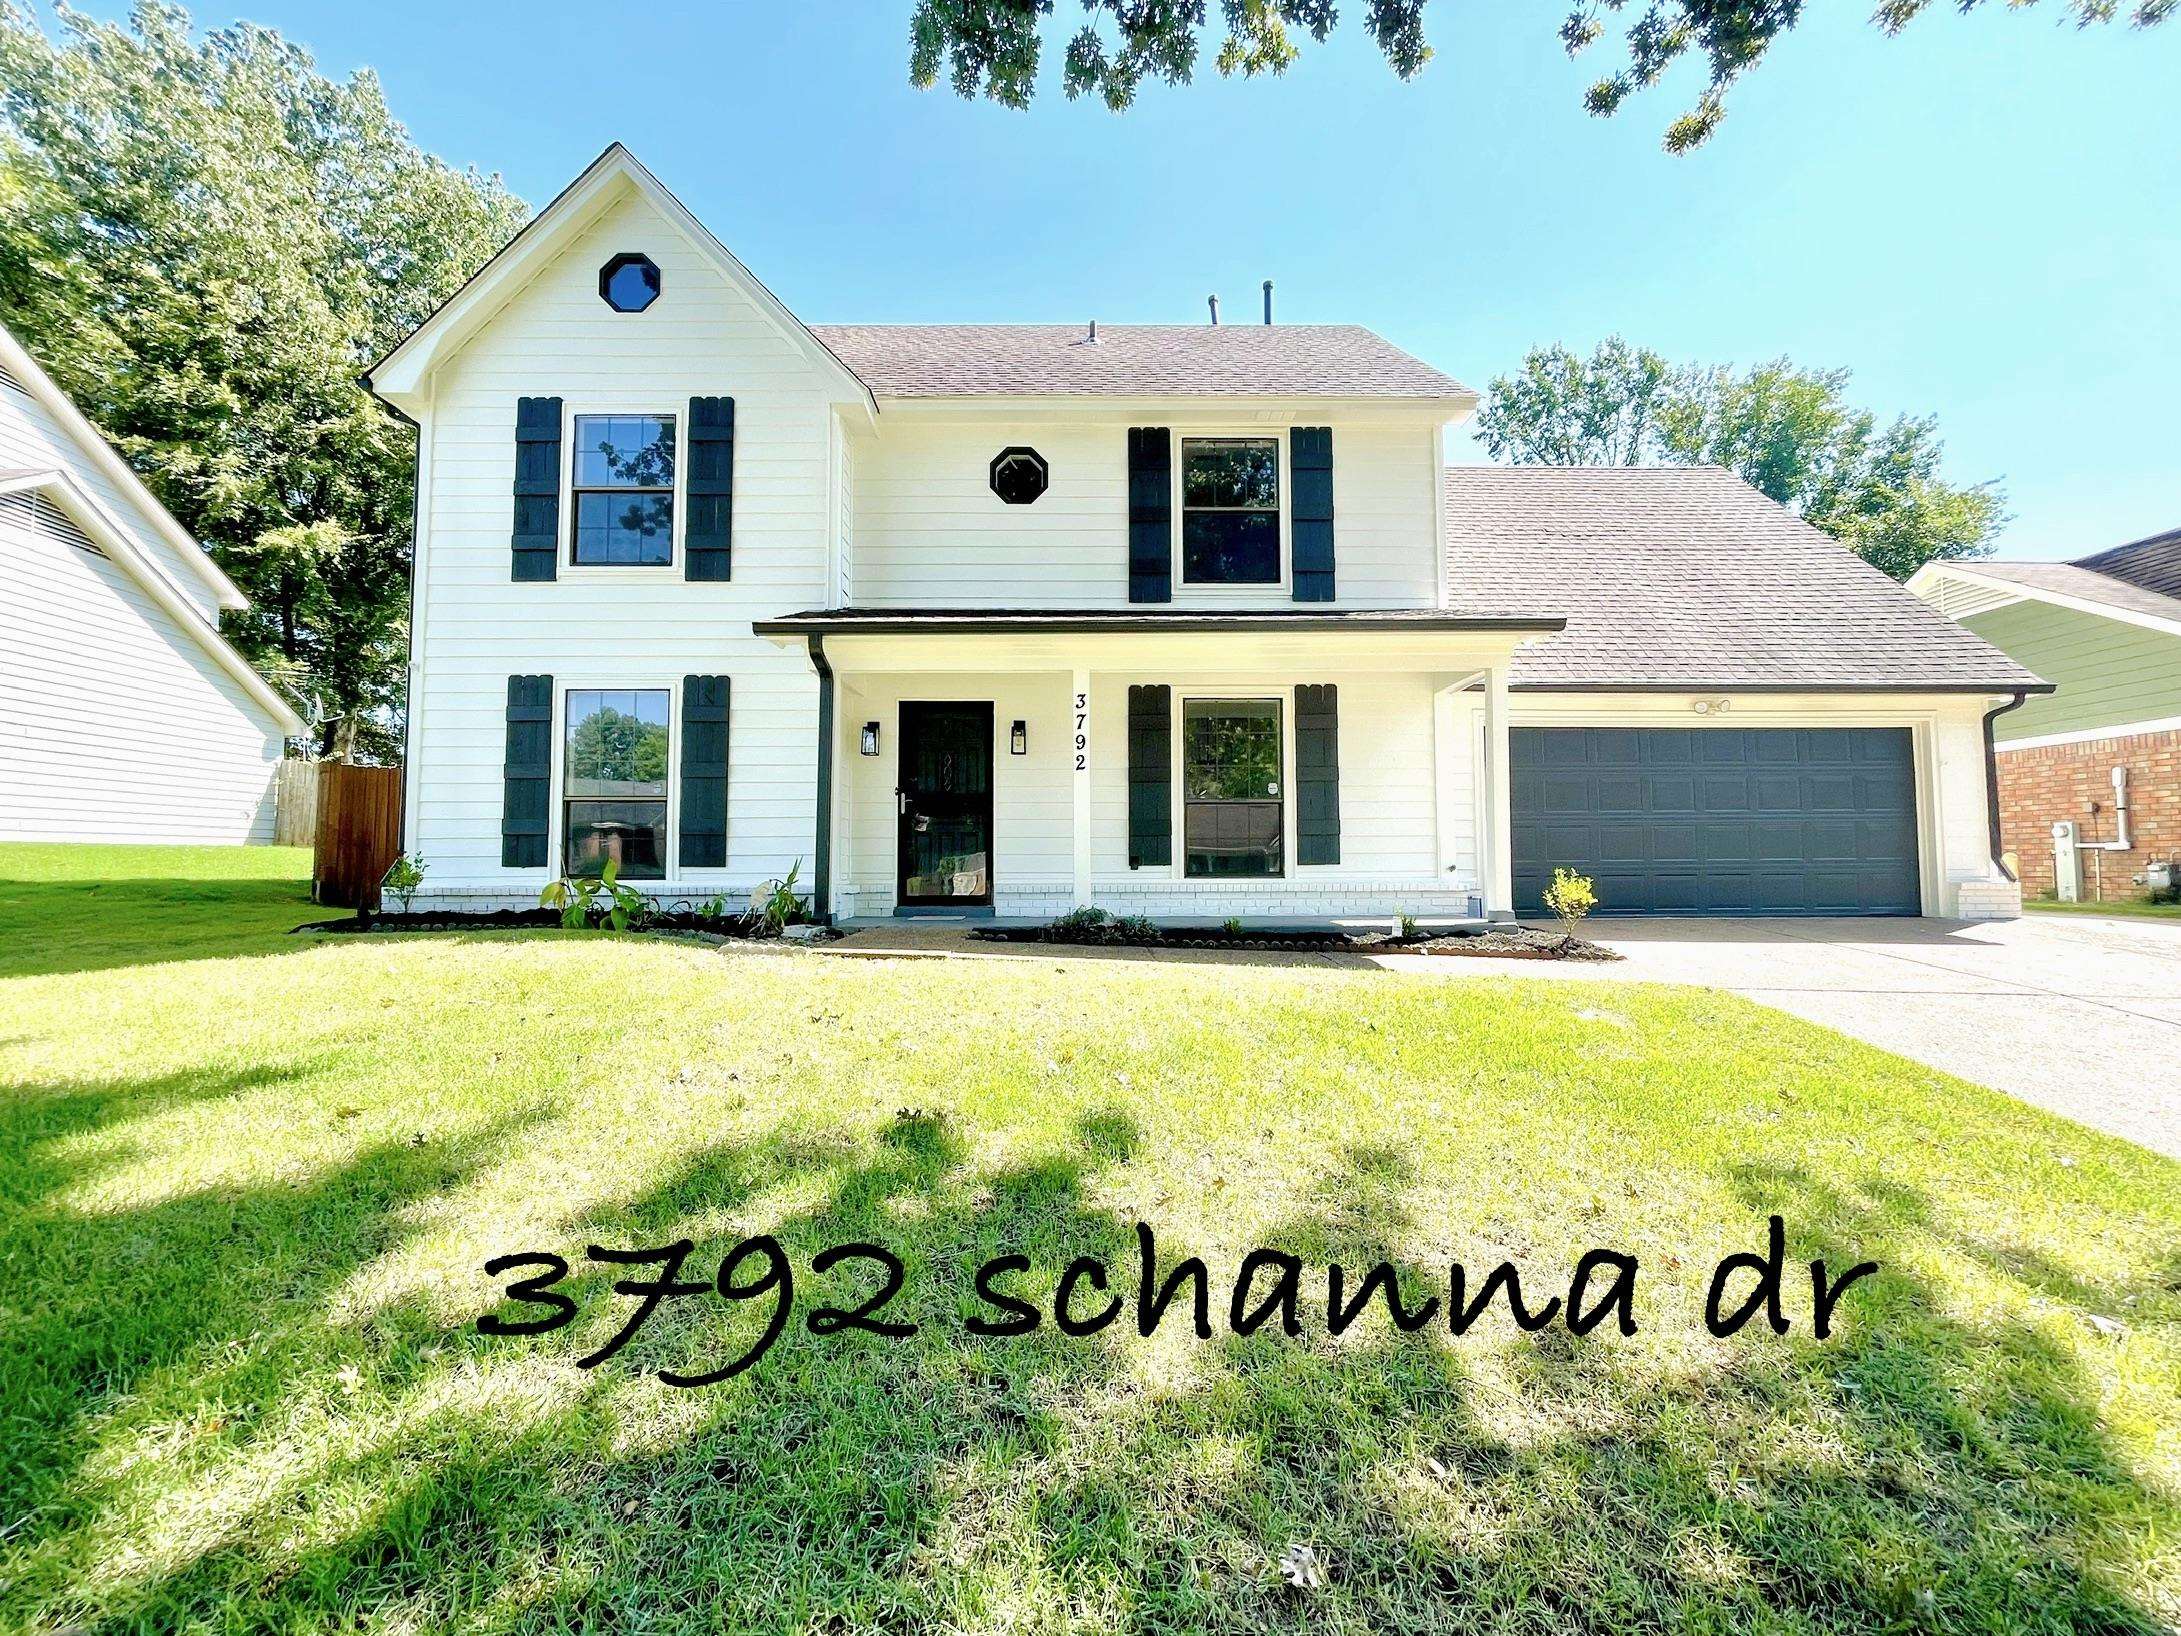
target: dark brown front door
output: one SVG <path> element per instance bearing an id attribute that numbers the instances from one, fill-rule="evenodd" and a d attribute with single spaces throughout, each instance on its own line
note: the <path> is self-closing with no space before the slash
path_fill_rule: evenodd
<path id="1" fill-rule="evenodd" d="M 902 906 L 974 906 L 991 904 L 993 709 L 992 703 L 904 701 L 899 706 L 897 900 Z"/>

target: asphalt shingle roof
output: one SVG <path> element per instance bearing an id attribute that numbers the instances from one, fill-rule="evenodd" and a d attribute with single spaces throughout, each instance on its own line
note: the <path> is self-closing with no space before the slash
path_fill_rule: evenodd
<path id="1" fill-rule="evenodd" d="M 2079 563 L 2029 562 L 2000 562 L 1979 560 L 1962 564 L 1962 568 L 1980 576 L 2029 589 L 2047 591 L 2115 608 L 2181 621 L 2181 598 L 2112 576 Z"/>
<path id="2" fill-rule="evenodd" d="M 1566 614 L 1567 630 L 1519 650 L 1509 679 L 1518 688 L 2000 691 L 2044 687 L 2039 678 L 1723 468 L 1453 467 L 1446 474 L 1450 603 L 1465 609 Z"/>
<path id="3" fill-rule="evenodd" d="M 1086 325 L 923 324 L 901 325 L 811 325 L 820 340 L 880 397 L 1047 396 L 1301 396 L 1426 399 L 1470 396 L 1468 388 L 1362 327 L 1349 325 L 1102 325 L 1091 343 Z"/>
<path id="4" fill-rule="evenodd" d="M 2175 529 L 2075 560 L 2074 565 L 2173 598 L 2181 598 L 2181 529 Z"/>

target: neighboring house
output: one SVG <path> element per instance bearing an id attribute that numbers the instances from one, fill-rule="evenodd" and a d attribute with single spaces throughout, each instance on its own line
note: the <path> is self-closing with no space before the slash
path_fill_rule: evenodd
<path id="1" fill-rule="evenodd" d="M 303 722 L 218 632 L 219 610 L 247 606 L 244 597 L 7 331 L 0 327 L 0 563 L 11 586 L 7 630 L 0 638 L 0 839 L 227 844 L 272 839 L 273 775 L 286 736 L 303 732 Z"/>
<path id="2" fill-rule="evenodd" d="M 1472 391 L 1352 326 L 806 326 L 616 145 L 368 377 L 376 393 L 422 428 L 406 832 L 440 903 L 507 904 L 605 860 L 670 898 L 745 892 L 798 866 L 822 914 L 1056 913 L 1081 904 L 1162 917 L 1502 916 L 1528 911 L 1553 863 L 1591 870 L 1610 909 L 1997 915 L 2016 901 L 1993 856 L 1982 718 L 2039 680 L 1724 473 L 1442 469 L 1442 432 L 1476 407 Z"/>
<path id="3" fill-rule="evenodd" d="M 1928 564 L 1908 584 L 1912 591 L 2056 684 L 2053 695 L 2032 700 L 1994 723 L 2005 846 L 2018 854 L 2025 891 L 2054 895 L 2065 851 L 2073 851 L 2080 898 L 2111 901 L 2141 895 L 2149 866 L 2181 860 L 2181 529 L 2065 563 L 1978 561 Z M 2054 840 L 2055 823 L 2076 825 L 2072 849 Z"/>

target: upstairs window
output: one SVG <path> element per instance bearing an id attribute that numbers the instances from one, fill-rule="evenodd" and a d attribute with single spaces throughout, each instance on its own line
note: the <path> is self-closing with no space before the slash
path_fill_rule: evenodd
<path id="1" fill-rule="evenodd" d="M 575 444 L 572 472 L 574 528 L 571 560 L 575 565 L 666 566 L 672 564 L 676 422 L 671 415 L 578 415 L 574 420 Z"/>
<path id="2" fill-rule="evenodd" d="M 1184 875 L 1205 878 L 1277 877 L 1283 874 L 1284 813 L 1281 792 L 1283 749 L 1281 706 L 1277 699 L 1187 699 L 1183 707 L 1182 760 L 1184 791 Z"/>
<path id="3" fill-rule="evenodd" d="M 1181 440 L 1182 576 L 1184 584 L 1241 585 L 1277 584 L 1282 578 L 1278 440 L 1274 438 L 1185 438 Z"/>
<path id="4" fill-rule="evenodd" d="M 568 876 L 599 876 L 608 860 L 617 862 L 619 879 L 661 879 L 666 855 L 670 700 L 666 690 L 570 690 L 566 694 L 563 769 L 564 869 Z"/>

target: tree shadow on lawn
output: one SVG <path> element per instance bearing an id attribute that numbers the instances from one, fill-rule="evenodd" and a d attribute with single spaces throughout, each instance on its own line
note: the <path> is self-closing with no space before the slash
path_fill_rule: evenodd
<path id="1" fill-rule="evenodd" d="M 294 926 L 334 913 L 310 901 L 307 881 L 292 879 L 118 878 L 41 881 L 0 877 L 0 979 L 56 975 L 244 955 L 294 952 L 314 946 L 316 940 L 287 936 Z"/>
<path id="2" fill-rule="evenodd" d="M 292 1192 L 181 1200 L 97 1220 L 69 1253 L 84 1294 L 38 1317 L 55 1385 L 99 1394 L 53 1430 L 44 1499 L 13 1577 L 46 1623 L 312 1628 L 929 1630 L 992 1626 L 1161 1630 L 2027 1629 L 2150 1633 L 2160 1624 L 2105 1573 L 2177 1526 L 2173 1500 L 2135 1479 L 2105 1441 L 2092 1386 L 2046 1338 L 2015 1324 L 1966 1326 L 1891 1258 L 1894 1233 L 1930 1230 L 1907 1195 L 1853 1197 L 1786 1170 L 1743 1175 L 1755 1243 L 1766 1211 L 1824 1226 L 1793 1254 L 1886 1264 L 1849 1295 L 1834 1342 L 1755 1334 L 1663 1359 L 1609 1332 L 1508 1339 L 1503 1306 L 1464 1339 L 1395 1336 L 1379 1309 L 1339 1342 L 1324 1335 L 1322 1279 L 1307 1285 L 1305 1339 L 1226 1337 L 1223 1316 L 1239 1249 L 1210 1253 L 1214 1341 L 1185 1340 L 1186 1299 L 1151 1343 L 1123 1323 L 1093 1338 L 968 1336 L 972 1270 L 995 1254 L 1024 1253 L 1032 1271 L 1005 1283 L 1042 1304 L 1072 1256 L 1099 1257 L 1133 1298 L 1134 1226 L 1100 1200 L 1145 1140 L 1126 1112 L 1088 1108 L 1064 1145 L 977 1164 L 954 1121 L 908 1108 L 863 1137 L 790 1129 L 708 1150 L 636 1200 L 575 1212 L 562 1244 L 657 1245 L 723 1215 L 780 1236 L 797 1277 L 796 1317 L 758 1368 L 717 1386 L 677 1394 L 655 1372 L 713 1368 L 744 1350 L 764 1319 L 705 1295 L 668 1301 L 623 1353 L 590 1373 L 572 1365 L 627 1316 L 607 1268 L 569 1280 L 584 1318 L 538 1339 L 486 1338 L 413 1296 L 348 1329 L 323 1312 L 331 1287 L 393 1241 L 392 1213 L 475 1172 L 526 1134 L 516 1121 L 443 1149 L 376 1149 Z M 1410 1301 L 1445 1292 L 1445 1268 L 1398 1258 L 1422 1231 L 1407 1202 L 1423 1178 L 1397 1149 L 1353 1148 L 1262 1242 L 1351 1270 L 1391 1259 Z M 126 1500 L 126 1446 L 175 1423 L 204 1428 L 183 1486 L 228 1489 L 227 1509 L 172 1553 L 78 1593 L 60 1537 Z M 812 1337 L 803 1314 L 873 1287 L 869 1268 L 816 1277 L 814 1252 L 857 1239 L 886 1244 L 907 1263 L 906 1292 L 880 1315 L 920 1322 L 911 1338 Z M 96 1292 L 143 1262 L 191 1265 L 211 1257 L 209 1282 L 134 1280 L 125 1294 L 174 1303 L 118 1336 Z M 1272 1560 L 1292 1541 L 1325 1553 L 1333 1584 L 1317 1594 L 1284 1588 Z M 706 1231 L 683 1276 L 708 1277 L 730 1237 Z M 1565 1267 L 1542 1265 L 1532 1300 L 1565 1290 Z M 356 1371 L 350 1400 L 328 1382 L 336 1358 Z M 1161 1241 L 1162 1272 L 1190 1247 Z M 263 1469 L 255 1491 L 227 1468 Z"/>

